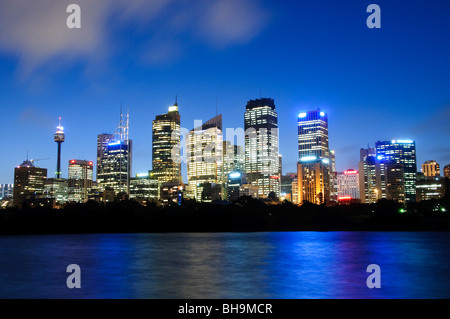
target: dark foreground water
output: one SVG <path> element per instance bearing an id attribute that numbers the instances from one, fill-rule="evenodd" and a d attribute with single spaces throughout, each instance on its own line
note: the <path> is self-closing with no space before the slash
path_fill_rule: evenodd
<path id="1" fill-rule="evenodd" d="M 199 233 L 52 235 L 0 237 L 0 298 L 295 298 L 450 298 L 450 233 L 435 232 L 273 232 L 269 233 Z M 81 269 L 81 289 L 69 289 L 66 285 L 67 276 L 66 269 L 69 264 L 78 264 Z M 378 264 L 381 268 L 381 289 L 367 289 L 366 280 L 369 274 L 365 270 L 369 264 Z"/>

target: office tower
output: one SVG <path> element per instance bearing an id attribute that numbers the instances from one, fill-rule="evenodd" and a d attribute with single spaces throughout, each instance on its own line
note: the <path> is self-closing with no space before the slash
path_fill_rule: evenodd
<path id="1" fill-rule="evenodd" d="M 44 182 L 47 177 L 47 169 L 35 167 L 31 161 L 26 160 L 22 164 L 15 168 L 14 179 L 14 183 L 13 200 L 14 206 L 18 206 L 20 207 L 26 202 L 30 202 L 34 200 L 44 198 Z"/>
<path id="2" fill-rule="evenodd" d="M 278 129 L 277 113 L 275 110 L 274 100 L 270 98 L 263 98 L 248 101 L 244 117 L 245 123 L 245 170 L 248 183 L 254 186 L 258 187 L 258 196 L 266 199 L 271 192 L 275 192 L 276 196 L 280 196 L 279 154 Z"/>
<path id="3" fill-rule="evenodd" d="M 222 115 L 219 115 L 206 122 L 202 125 L 195 128 L 189 132 L 187 142 L 187 166 L 188 184 L 196 200 L 201 201 L 210 201 L 222 199 L 223 191 L 217 192 L 217 189 L 222 189 L 224 181 L 223 170 L 223 146 L 222 123 Z M 220 198 L 217 198 L 217 193 L 220 193 Z"/>
<path id="4" fill-rule="evenodd" d="M 171 182 L 173 181 L 178 182 L 182 182 L 181 171 L 180 148 L 180 115 L 178 111 L 178 105 L 176 101 L 175 104 L 169 107 L 168 113 L 156 116 L 153 122 L 152 137 L 152 171 L 155 177 L 160 183 Z"/>
<path id="5" fill-rule="evenodd" d="M 13 196 L 13 184 L 0 184 L 0 199 L 8 198 L 12 198 Z"/>
<path id="6" fill-rule="evenodd" d="M 444 178 L 450 178 L 450 164 L 447 164 L 444 168 Z"/>
<path id="7" fill-rule="evenodd" d="M 376 152 L 374 148 L 360 149 L 359 174 L 359 190 L 361 202 L 369 204 L 374 203 L 380 198 L 380 191 L 377 187 L 377 171 Z"/>
<path id="8" fill-rule="evenodd" d="M 99 134 L 97 137 L 97 162 L 96 177 L 96 181 L 99 182 L 99 176 L 102 176 L 103 172 L 103 167 L 102 162 L 103 164 L 105 154 L 109 143 L 114 140 L 114 136 L 113 134 L 109 134 L 103 133 L 105 134 Z"/>
<path id="9" fill-rule="evenodd" d="M 163 183 L 160 189 L 160 199 L 163 206 L 171 205 L 172 204 L 181 205 L 182 202 L 184 198 L 184 192 L 186 187 L 183 183 L 171 182 L 166 182 L 168 183 Z"/>
<path id="10" fill-rule="evenodd" d="M 227 193 L 227 200 L 231 202 L 237 200 L 240 196 L 240 189 L 243 184 L 245 184 L 245 178 L 244 174 L 239 171 L 233 171 L 235 172 L 231 172 L 226 176 L 228 176 L 226 193 Z"/>
<path id="11" fill-rule="evenodd" d="M 61 166 L 61 144 L 66 141 L 65 140 L 65 136 L 63 127 L 61 125 L 61 117 L 59 117 L 59 124 L 57 128 L 56 132 L 54 135 L 54 140 L 57 144 L 57 163 L 56 178 L 60 178 L 62 177 Z"/>
<path id="12" fill-rule="evenodd" d="M 425 200 L 437 199 L 442 198 L 445 194 L 445 178 L 439 177 L 428 177 L 423 174 L 425 173 L 417 173 L 416 190 L 416 198 L 417 202 Z"/>
<path id="13" fill-rule="evenodd" d="M 224 140 L 223 143 L 223 153 L 224 157 L 223 161 L 224 171 L 224 176 L 228 176 L 231 172 L 238 171 L 244 174 L 245 170 L 245 156 L 243 147 L 239 145 L 234 145 L 229 141 Z"/>
<path id="14" fill-rule="evenodd" d="M 440 167 L 438 163 L 436 161 L 432 160 L 429 160 L 422 164 L 422 172 L 426 178 L 427 177 L 433 178 L 436 177 L 440 177 Z"/>
<path id="15" fill-rule="evenodd" d="M 381 173 L 385 175 L 385 184 L 386 190 L 385 188 L 386 199 L 392 200 L 401 203 L 405 203 L 405 193 L 404 164 L 400 164 L 389 162 L 384 167 L 385 171 Z"/>
<path id="16" fill-rule="evenodd" d="M 302 203 L 305 201 L 318 204 L 328 203 L 330 200 L 330 190 L 331 186 L 330 177 L 331 164 L 329 147 L 328 142 L 328 123 L 327 114 L 319 109 L 314 111 L 307 112 L 303 112 L 298 115 L 298 151 L 299 159 L 297 169 L 298 203 Z"/>
<path id="17" fill-rule="evenodd" d="M 160 189 L 158 180 L 154 177 L 152 171 L 147 173 L 143 173 L 137 174 L 135 178 L 131 178 L 130 183 L 130 199 L 134 199 L 144 205 L 145 205 L 149 202 L 158 202 L 160 195 Z"/>
<path id="18" fill-rule="evenodd" d="M 123 114 L 121 111 L 119 124 L 115 131 L 113 140 L 108 142 L 106 149 L 104 150 L 100 165 L 102 169 L 98 176 L 98 184 L 102 190 L 113 190 L 115 194 L 128 195 L 132 163 L 132 141 L 129 137 L 129 114 Z"/>
<path id="19" fill-rule="evenodd" d="M 347 171 L 337 173 L 337 193 L 338 199 L 344 197 L 349 197 L 352 199 L 360 199 L 359 186 L 359 171 L 352 169 L 345 170 Z"/>
<path id="20" fill-rule="evenodd" d="M 53 208 L 57 208 L 64 204 L 68 202 L 68 180 L 63 178 L 47 178 L 44 182 L 44 198 L 51 199 L 53 204 Z"/>
<path id="21" fill-rule="evenodd" d="M 411 140 L 393 140 L 391 141 L 380 141 L 376 142 L 376 148 L 377 162 L 379 162 L 380 168 L 380 173 L 379 180 L 377 183 L 377 187 L 381 192 L 382 198 L 388 198 L 393 197 L 387 193 L 385 172 L 390 171 L 384 167 L 388 164 L 403 164 L 404 180 L 405 202 L 416 202 L 416 175 L 417 171 L 416 156 L 415 142 Z"/>
<path id="22" fill-rule="evenodd" d="M 68 170 L 69 174 L 68 181 L 68 198 L 69 202 L 83 203 L 88 200 L 89 193 L 93 186 L 93 161 L 79 160 L 74 159 L 69 161 L 69 166 Z"/>

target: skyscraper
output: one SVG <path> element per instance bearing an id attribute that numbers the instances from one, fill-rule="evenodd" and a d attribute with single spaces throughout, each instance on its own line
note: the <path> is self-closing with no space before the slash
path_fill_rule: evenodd
<path id="1" fill-rule="evenodd" d="M 222 199 L 212 195 L 220 194 L 223 199 L 223 184 L 225 181 L 223 171 L 223 145 L 222 122 L 222 115 L 218 115 L 200 126 L 195 128 L 189 132 L 187 142 L 187 170 L 189 187 L 195 198 L 200 201 L 209 201 Z"/>
<path id="2" fill-rule="evenodd" d="M 239 145 L 234 145 L 229 141 L 223 141 L 223 152 L 224 160 L 223 158 L 224 172 L 224 176 L 228 176 L 228 174 L 237 171 L 244 173 L 245 171 L 245 156 L 243 147 Z"/>
<path id="3" fill-rule="evenodd" d="M 102 176 L 103 172 L 103 168 L 102 163 L 104 163 L 104 156 L 106 152 L 109 143 L 114 140 L 114 136 L 113 134 L 109 134 L 103 133 L 105 134 L 99 134 L 97 137 L 97 162 L 96 177 L 96 181 L 101 183 L 101 181 L 99 181 L 99 176 Z"/>
<path id="4" fill-rule="evenodd" d="M 0 199 L 7 198 L 12 198 L 13 196 L 13 184 L 0 184 Z"/>
<path id="5" fill-rule="evenodd" d="M 119 125 L 118 125 L 114 134 L 114 139 L 108 143 L 106 148 L 103 152 L 100 165 L 101 167 L 101 171 L 98 175 L 98 184 L 102 190 L 113 190 L 116 195 L 120 193 L 125 194 L 129 194 L 129 188 L 132 166 L 132 141 L 129 137 L 129 114 L 123 114 L 121 111 Z"/>
<path id="6" fill-rule="evenodd" d="M 58 145 L 57 150 L 57 163 L 56 178 L 60 178 L 62 177 L 61 166 L 61 144 L 66 141 L 65 140 L 65 136 L 63 127 L 61 125 L 61 117 L 59 117 L 59 124 L 57 128 L 56 132 L 54 135 L 54 140 L 57 144 Z"/>
<path id="7" fill-rule="evenodd" d="M 359 175 L 359 179 L 360 197 L 362 203 L 374 203 L 378 200 L 380 195 L 380 191 L 377 187 L 377 171 L 376 152 L 374 148 L 360 149 Z"/>
<path id="8" fill-rule="evenodd" d="M 433 178 L 436 177 L 440 177 L 440 168 L 439 164 L 435 161 L 433 160 L 429 160 L 422 164 L 422 173 L 424 173 L 424 176 L 427 177 Z"/>
<path id="9" fill-rule="evenodd" d="M 376 142 L 376 150 L 377 160 L 380 166 L 380 176 L 377 188 L 381 191 L 382 198 L 388 198 L 391 196 L 387 194 L 386 181 L 386 172 L 389 170 L 384 167 L 388 164 L 403 164 L 405 201 L 408 202 L 416 202 L 416 175 L 417 171 L 415 142 L 411 140 L 393 140 L 391 141 L 380 141 Z"/>
<path id="10" fill-rule="evenodd" d="M 444 178 L 450 178 L 450 164 L 447 164 L 444 168 Z"/>
<path id="11" fill-rule="evenodd" d="M 47 169 L 35 167 L 31 161 L 26 160 L 22 164 L 15 168 L 14 177 L 14 181 L 13 200 L 14 206 L 21 206 L 25 202 L 31 201 L 35 199 L 40 199 L 44 197 L 44 182 L 47 177 Z"/>
<path id="12" fill-rule="evenodd" d="M 245 170 L 248 183 L 258 187 L 258 196 L 261 198 L 267 198 L 270 192 L 274 192 L 278 198 L 280 196 L 281 176 L 279 176 L 279 152 L 277 112 L 275 110 L 274 100 L 270 98 L 263 98 L 248 101 L 244 115 L 245 123 Z"/>
<path id="13" fill-rule="evenodd" d="M 87 201 L 89 192 L 93 185 L 93 162 L 84 160 L 70 160 L 68 172 L 69 172 L 68 183 L 68 198 L 69 202 L 73 202 L 82 203 Z"/>
<path id="14" fill-rule="evenodd" d="M 314 111 L 303 112 L 298 115 L 298 151 L 299 159 L 297 167 L 298 202 L 308 201 L 313 203 L 320 204 L 326 203 L 330 201 L 330 190 L 331 186 L 330 177 L 331 166 L 330 153 L 328 141 L 328 123 L 327 114 L 319 109 Z"/>
<path id="15" fill-rule="evenodd" d="M 156 116 L 153 122 L 152 137 L 152 172 L 160 184 L 167 182 L 182 182 L 181 171 L 180 148 L 180 115 L 178 111 L 178 105 L 176 101 L 174 105 L 169 107 L 168 113 Z"/>
<path id="16" fill-rule="evenodd" d="M 337 192 L 338 197 L 350 197 L 353 199 L 360 199 L 359 186 L 359 175 L 358 170 L 350 169 L 343 172 L 337 172 L 337 185 L 338 189 Z"/>

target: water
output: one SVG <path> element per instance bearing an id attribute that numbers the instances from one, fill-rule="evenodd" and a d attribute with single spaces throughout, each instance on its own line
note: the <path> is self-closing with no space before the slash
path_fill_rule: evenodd
<path id="1" fill-rule="evenodd" d="M 297 298 L 450 298 L 450 233 L 440 232 L 273 232 L 269 233 L 198 233 L 52 235 L 0 237 L 0 298 L 268 298 L 272 299 Z M 67 276 L 66 269 L 69 264 L 78 264 L 81 268 L 81 289 L 69 289 L 66 285 Z M 381 289 L 369 289 L 366 285 L 367 274 L 366 269 L 369 264 L 378 264 L 381 268 Z"/>

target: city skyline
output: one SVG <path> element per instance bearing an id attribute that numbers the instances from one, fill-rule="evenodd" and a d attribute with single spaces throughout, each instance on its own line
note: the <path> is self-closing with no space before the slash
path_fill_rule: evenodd
<path id="1" fill-rule="evenodd" d="M 296 172 L 297 113 L 320 108 L 329 115 L 329 145 L 336 153 L 337 172 L 358 167 L 359 150 L 380 140 L 409 139 L 416 141 L 418 164 L 434 159 L 443 167 L 450 162 L 450 150 L 447 144 L 450 113 L 448 92 L 450 67 L 446 61 L 450 53 L 449 22 L 446 16 L 450 4 L 437 1 L 426 4 L 412 3 L 407 6 L 379 0 L 383 22 L 380 30 L 369 30 L 365 24 L 367 3 L 355 4 L 327 2 L 307 5 L 302 2 L 293 5 L 268 1 L 248 1 L 237 16 L 225 16 L 236 11 L 225 10 L 223 22 L 230 18 L 237 27 L 225 35 L 217 25 L 200 34 L 195 30 L 182 31 L 175 29 L 173 37 L 164 33 L 163 41 L 152 28 L 164 19 L 163 27 L 183 9 L 166 10 L 155 19 L 138 16 L 137 26 L 125 26 L 118 21 L 107 19 L 116 33 L 100 28 L 101 36 L 92 40 L 93 50 L 84 40 L 67 30 L 60 30 L 62 37 L 40 37 L 29 30 L 58 29 L 30 4 L 29 13 L 14 23 L 4 12 L 15 13 L 10 0 L 0 3 L 1 30 L 17 30 L 17 23 L 22 23 L 25 31 L 38 37 L 38 46 L 18 30 L 15 39 L 8 42 L 9 36 L 0 37 L 0 79 L 2 83 L 0 102 L 4 115 L 3 132 L 8 135 L 4 145 L 9 155 L 0 158 L 0 184 L 13 183 L 13 168 L 25 161 L 27 150 L 33 159 L 50 158 L 37 164 L 48 169 L 48 177 L 53 177 L 56 166 L 56 150 L 52 137 L 61 115 L 66 137 L 62 150 L 62 163 L 74 158 L 95 161 L 97 135 L 106 132 L 112 133 L 117 123 L 121 103 L 130 107 L 130 137 L 134 142 L 132 175 L 151 169 L 148 163 L 151 153 L 151 121 L 156 115 L 165 113 L 177 94 L 180 107 L 181 127 L 192 128 L 195 119 L 208 120 L 218 112 L 223 114 L 223 127 L 244 127 L 245 101 L 263 96 L 273 98 L 276 102 L 280 131 L 280 152 L 283 156 L 283 172 Z M 101 64 L 92 63 L 95 51 L 105 40 L 110 50 Z M 90 17 L 85 17 L 82 32 L 97 30 Z M 232 9 L 239 5 L 236 1 L 212 1 Z M 47 15 L 65 11 L 65 3 L 48 10 Z M 77 47 L 85 48 L 64 59 L 54 60 Z M 139 56 L 145 53 L 154 54 L 150 62 L 144 63 Z M 62 176 L 68 177 L 68 165 L 62 165 Z M 81 3 L 82 10 L 88 12 L 91 4 Z M 208 4 L 205 9 L 214 13 L 217 8 Z M 207 14 L 196 6 L 190 12 Z M 156 59 L 157 50 L 163 51 L 162 59 Z M 183 164 L 182 171 L 185 179 L 187 167 Z M 131 12 L 129 17 L 136 17 L 137 12 Z M 421 19 L 424 15 L 434 19 Z M 71 43 L 61 40 L 65 36 Z"/>

